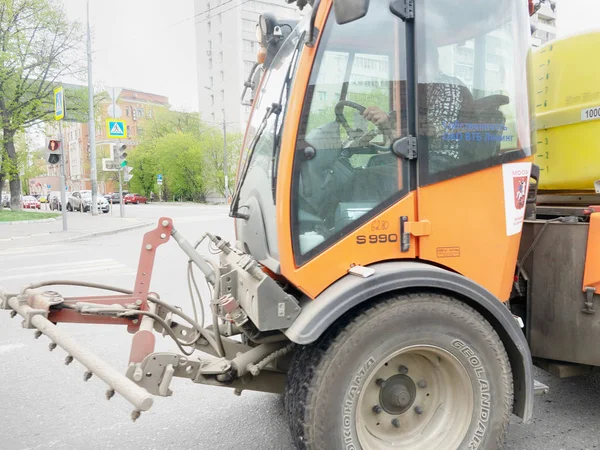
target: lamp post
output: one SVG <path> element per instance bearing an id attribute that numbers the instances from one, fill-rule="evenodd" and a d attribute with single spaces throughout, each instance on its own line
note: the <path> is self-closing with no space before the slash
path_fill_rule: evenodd
<path id="1" fill-rule="evenodd" d="M 227 152 L 226 125 L 225 103 L 224 98 L 224 91 L 221 91 L 220 93 L 222 100 L 222 117 L 223 139 L 223 160 L 224 168 L 223 166 L 224 178 L 224 185 L 225 203 L 228 203 L 229 199 L 228 177 L 227 162 Z M 204 88 L 214 93 L 214 89 L 204 86 Z"/>

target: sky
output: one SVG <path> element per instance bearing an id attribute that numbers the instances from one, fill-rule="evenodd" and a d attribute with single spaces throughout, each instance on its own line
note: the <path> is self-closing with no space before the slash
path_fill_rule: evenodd
<path id="1" fill-rule="evenodd" d="M 558 37 L 560 37 L 592 29 L 600 30 L 600 0 L 557 0 L 557 29 Z"/>
<path id="2" fill-rule="evenodd" d="M 198 111 L 194 18 L 194 0 L 90 0 L 90 20 L 92 32 L 93 67 L 93 81 L 95 86 L 128 88 L 167 96 L 174 109 L 189 111 Z M 86 19 L 86 0 L 60 0 L 65 6 L 65 11 L 69 19 L 81 22 L 85 31 Z"/>

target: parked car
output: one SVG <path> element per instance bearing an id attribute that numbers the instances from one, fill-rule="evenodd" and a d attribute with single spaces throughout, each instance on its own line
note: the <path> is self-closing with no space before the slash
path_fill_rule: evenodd
<path id="1" fill-rule="evenodd" d="M 92 203 L 92 192 L 89 190 L 84 190 L 82 191 L 74 191 L 69 198 L 66 206 L 68 211 L 76 210 L 86 212 L 90 211 Z M 97 195 L 97 205 L 98 209 L 105 213 L 109 211 L 109 202 L 101 195 Z"/>
<path id="2" fill-rule="evenodd" d="M 48 197 L 45 195 L 41 195 L 38 199 L 40 203 L 48 203 Z"/>
<path id="3" fill-rule="evenodd" d="M 10 194 L 3 194 L 2 197 L 1 202 L 1 206 L 7 208 L 11 207 L 10 206 Z"/>
<path id="4" fill-rule="evenodd" d="M 121 199 L 120 194 L 117 192 L 111 194 L 111 200 L 109 200 L 113 203 L 120 203 Z"/>
<path id="5" fill-rule="evenodd" d="M 24 196 L 22 199 L 22 208 L 25 209 L 38 209 L 42 208 L 40 203 L 35 197 L 31 196 Z"/>
<path id="6" fill-rule="evenodd" d="M 124 203 L 127 204 L 137 204 L 142 203 L 146 204 L 147 203 L 147 199 L 146 197 L 139 194 L 133 193 L 132 194 L 128 194 L 124 196 Z"/>
<path id="7" fill-rule="evenodd" d="M 48 196 L 48 201 L 50 208 L 50 210 L 55 210 L 60 211 L 62 210 L 62 206 L 60 196 L 60 192 L 58 191 L 51 191 L 49 195 Z"/>

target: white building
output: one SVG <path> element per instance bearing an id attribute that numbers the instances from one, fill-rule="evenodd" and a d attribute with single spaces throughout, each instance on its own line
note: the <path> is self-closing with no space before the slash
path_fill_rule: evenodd
<path id="1" fill-rule="evenodd" d="M 240 100 L 244 82 L 256 60 L 258 45 L 256 38 L 256 27 L 260 13 L 269 12 L 280 18 L 298 18 L 300 13 L 295 5 L 288 5 L 284 0 L 195 0 L 195 15 L 199 108 L 202 120 L 215 126 L 222 126 L 224 110 L 228 131 L 243 131 L 249 115 L 250 109 L 241 105 Z"/>
<path id="2" fill-rule="evenodd" d="M 533 47 L 539 47 L 545 43 L 556 38 L 557 34 L 556 19 L 556 12 L 552 10 L 549 3 L 545 2 L 542 6 L 531 18 L 531 23 L 536 27 L 536 31 L 532 34 L 532 43 Z"/>

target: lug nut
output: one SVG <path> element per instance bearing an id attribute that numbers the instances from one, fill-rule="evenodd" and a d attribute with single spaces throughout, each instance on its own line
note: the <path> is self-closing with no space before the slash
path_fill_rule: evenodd
<path id="1" fill-rule="evenodd" d="M 376 384 L 381 388 L 384 388 L 386 384 L 386 380 L 380 378 L 376 380 Z"/>
<path id="2" fill-rule="evenodd" d="M 372 409 L 372 411 L 376 414 L 380 414 L 382 411 L 382 409 L 380 405 L 374 405 Z"/>
<path id="3" fill-rule="evenodd" d="M 38 330 L 36 330 L 34 334 L 34 338 L 37 339 L 42 335 L 42 332 Z"/>
<path id="4" fill-rule="evenodd" d="M 407 367 L 403 365 L 400 365 L 398 369 L 399 373 L 403 375 L 406 375 L 408 372 L 409 371 Z"/>
<path id="5" fill-rule="evenodd" d="M 115 391 L 112 389 L 108 389 L 106 392 L 106 399 L 109 400 L 115 395 Z"/>
<path id="6" fill-rule="evenodd" d="M 84 373 L 84 382 L 87 382 L 92 376 L 92 372 L 87 371 L 85 372 Z"/>
<path id="7" fill-rule="evenodd" d="M 414 411 L 417 415 L 419 415 L 423 414 L 423 408 L 419 406 L 415 406 Z"/>
<path id="8" fill-rule="evenodd" d="M 395 418 L 391 421 L 392 426 L 396 427 L 394 428 L 398 428 L 400 427 L 400 423 L 399 419 Z"/>
<path id="9" fill-rule="evenodd" d="M 427 387 L 427 382 L 423 379 L 422 379 L 418 381 L 417 386 L 422 389 L 423 389 Z"/>
<path id="10" fill-rule="evenodd" d="M 68 355 L 67 357 L 66 355 L 65 361 L 65 365 L 68 365 L 72 363 L 73 359 L 74 358 L 70 355 Z"/>
<path id="11" fill-rule="evenodd" d="M 57 344 L 53 342 L 52 341 L 49 345 L 49 350 L 52 351 L 57 347 Z"/>

